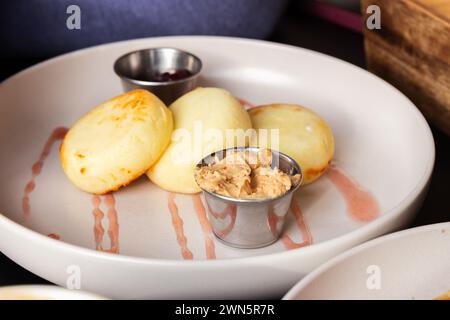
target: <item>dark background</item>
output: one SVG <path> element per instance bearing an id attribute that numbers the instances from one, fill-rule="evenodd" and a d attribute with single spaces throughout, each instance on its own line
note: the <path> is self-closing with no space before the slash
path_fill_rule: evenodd
<path id="1" fill-rule="evenodd" d="M 317 18 L 288 9 L 273 33 L 269 40 L 307 48 L 334 56 L 359 66 L 365 68 L 363 35 L 339 27 Z M 450 221 L 449 187 L 450 175 L 450 138 L 432 127 L 436 145 L 436 162 L 429 193 L 422 208 L 412 226 L 417 226 L 442 222 Z M 31 284 L 49 283 L 25 270 L 0 253 L 0 285 Z M 37 60 L 2 59 L 0 63 L 0 81 L 11 75 L 38 62 Z"/>

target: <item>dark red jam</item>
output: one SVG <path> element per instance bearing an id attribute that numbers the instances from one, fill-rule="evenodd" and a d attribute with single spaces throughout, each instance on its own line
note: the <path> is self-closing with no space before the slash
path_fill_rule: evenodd
<path id="1" fill-rule="evenodd" d="M 174 70 L 169 70 L 164 72 L 160 72 L 152 74 L 147 74 L 145 75 L 143 74 L 138 77 L 140 80 L 156 82 L 166 82 L 179 80 L 187 78 L 193 75 L 192 74 L 189 70 L 183 69 L 172 69 Z"/>

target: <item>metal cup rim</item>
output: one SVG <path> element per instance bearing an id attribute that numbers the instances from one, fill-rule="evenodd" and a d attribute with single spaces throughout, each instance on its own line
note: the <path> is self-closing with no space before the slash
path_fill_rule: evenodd
<path id="1" fill-rule="evenodd" d="M 148 48 L 135 50 L 124 54 L 117 58 L 114 63 L 113 69 L 117 76 L 124 80 L 137 85 L 144 86 L 166 86 L 174 84 L 182 83 L 196 78 L 200 73 L 203 67 L 202 60 L 197 56 L 187 51 L 173 47 L 154 47 L 152 48 Z M 144 51 L 150 51 L 153 50 L 171 50 L 180 52 L 187 55 L 191 56 L 198 61 L 199 65 L 198 71 L 194 73 L 190 76 L 182 79 L 165 81 L 154 81 L 140 80 L 128 77 L 118 70 L 118 65 L 121 60 L 133 54 Z"/>
<path id="2" fill-rule="evenodd" d="M 276 201 L 293 193 L 301 187 L 304 177 L 303 172 L 299 164 L 291 157 L 279 151 L 270 149 L 272 153 L 274 152 L 285 158 L 290 161 L 297 170 L 301 177 L 299 182 L 294 186 L 286 192 L 276 197 L 271 198 L 255 199 L 245 199 L 235 198 L 223 195 L 203 189 L 198 183 L 196 177 L 195 179 L 196 183 L 202 191 L 212 196 L 228 201 L 241 204 L 258 204 Z M 215 154 L 221 152 L 225 152 L 234 150 L 239 151 L 251 150 L 253 151 L 262 150 L 258 147 L 232 147 L 213 152 L 204 158 L 196 164 L 196 168 L 202 166 L 205 160 L 211 157 Z"/>

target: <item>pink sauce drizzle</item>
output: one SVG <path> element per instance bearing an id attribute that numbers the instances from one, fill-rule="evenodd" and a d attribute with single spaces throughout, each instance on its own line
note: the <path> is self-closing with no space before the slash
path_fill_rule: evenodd
<path id="1" fill-rule="evenodd" d="M 275 214 L 273 206 L 270 206 L 268 216 L 268 221 L 270 230 L 272 234 L 276 237 L 278 232 L 277 231 L 277 227 L 278 223 L 282 220 L 280 217 Z"/>
<path id="2" fill-rule="evenodd" d="M 104 249 L 102 245 L 104 235 L 105 231 L 102 225 L 102 221 L 105 215 L 103 211 L 99 208 L 102 200 L 100 196 L 96 195 L 92 195 L 92 199 L 94 222 L 94 236 L 96 248 L 97 251 L 107 252 L 117 254 L 119 253 L 119 233 L 118 214 L 115 205 L 116 201 L 112 193 L 111 193 L 104 196 L 105 203 L 108 209 L 107 212 L 107 216 L 109 223 L 108 231 L 108 235 L 110 239 L 110 249 Z"/>
<path id="3" fill-rule="evenodd" d="M 49 237 L 53 239 L 60 240 L 60 235 L 56 233 L 52 233 L 48 234 L 48 236 Z"/>
<path id="4" fill-rule="evenodd" d="M 287 250 L 300 248 L 311 245 L 313 241 L 312 235 L 304 219 L 303 215 L 299 206 L 295 199 L 292 199 L 291 206 L 291 211 L 294 215 L 296 220 L 297 225 L 302 234 L 303 242 L 299 243 L 294 242 L 286 233 L 280 238 Z"/>
<path id="5" fill-rule="evenodd" d="M 100 207 L 101 200 L 100 196 L 96 195 L 93 195 L 92 198 L 93 211 L 92 213 L 94 217 L 94 237 L 96 246 L 96 250 L 101 251 L 103 251 L 102 243 L 104 234 L 104 230 L 102 224 L 102 220 L 104 216 L 104 214 L 99 207 Z"/>
<path id="6" fill-rule="evenodd" d="M 237 100 L 243 105 L 246 110 L 250 109 L 256 106 L 254 105 L 248 101 L 244 99 L 236 97 Z"/>
<path id="7" fill-rule="evenodd" d="M 380 214 L 380 210 L 378 202 L 371 193 L 360 186 L 351 178 L 340 169 L 333 166 L 331 166 L 328 171 L 327 176 L 337 189 L 346 201 L 348 215 L 354 220 L 360 222 L 369 222 L 377 218 Z"/>
<path id="8" fill-rule="evenodd" d="M 187 244 L 187 239 L 184 233 L 183 225 L 183 221 L 179 215 L 177 206 L 174 200 L 176 194 L 172 193 L 168 193 L 168 207 L 171 214 L 172 220 L 172 224 L 175 231 L 177 240 L 179 245 L 181 249 L 182 257 L 187 260 L 193 260 L 193 253 L 188 249 Z"/>
<path id="9" fill-rule="evenodd" d="M 205 247 L 207 259 L 216 259 L 215 246 L 214 241 L 214 237 L 211 224 L 207 217 L 206 211 L 201 199 L 200 195 L 197 194 L 192 196 L 193 201 L 195 210 L 203 232 L 205 240 Z"/>
<path id="10" fill-rule="evenodd" d="M 107 216 L 109 221 L 108 234 L 110 241 L 110 248 L 107 252 L 118 254 L 119 252 L 119 231 L 118 214 L 115 206 L 116 202 L 113 192 L 105 195 L 105 203 L 108 209 L 107 212 Z"/>
<path id="11" fill-rule="evenodd" d="M 25 217 L 29 216 L 31 210 L 30 201 L 30 195 L 34 190 L 36 186 L 35 180 L 41 172 L 45 161 L 49 154 L 54 143 L 59 140 L 63 139 L 66 134 L 68 129 L 64 127 L 58 127 L 52 132 L 45 145 L 42 151 L 38 160 L 32 167 L 32 177 L 26 185 L 24 191 L 22 202 L 22 207 Z"/>
<path id="12" fill-rule="evenodd" d="M 207 204 L 209 212 L 217 219 L 225 219 L 230 216 L 230 222 L 228 226 L 224 229 L 220 231 L 217 232 L 218 236 L 222 237 L 222 238 L 226 236 L 231 232 L 234 227 L 236 221 L 237 211 L 237 206 L 235 205 L 227 205 L 227 207 L 221 212 L 217 212 L 213 211 L 211 207 Z"/>

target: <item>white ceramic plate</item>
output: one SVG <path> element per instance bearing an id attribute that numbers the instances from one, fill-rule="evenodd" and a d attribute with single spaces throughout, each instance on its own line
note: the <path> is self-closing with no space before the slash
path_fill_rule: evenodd
<path id="1" fill-rule="evenodd" d="M 450 223 L 444 223 L 406 230 L 376 239 L 349 250 L 329 261 L 315 270 L 298 283 L 285 297 L 285 299 L 402 299 L 435 299 L 450 291 Z"/>
<path id="2" fill-rule="evenodd" d="M 35 66 L 5 81 L 0 88 L 0 182 L 0 249 L 13 260 L 35 273 L 57 284 L 65 285 L 68 277 L 67 266 L 80 266 L 82 289 L 115 298 L 256 298 L 281 296 L 297 281 L 319 264 L 345 250 L 369 239 L 405 226 L 416 212 L 423 199 L 434 163 L 434 143 L 429 127 L 420 113 L 409 100 L 387 83 L 359 68 L 331 57 L 303 49 L 253 40 L 207 37 L 166 37 L 115 43 L 70 53 Z M 70 125 L 93 106 L 121 92 L 120 82 L 113 72 L 112 66 L 115 59 L 128 51 L 155 46 L 173 46 L 195 53 L 204 61 L 201 84 L 229 89 L 236 96 L 258 104 L 277 102 L 299 103 L 313 108 L 330 123 L 336 139 L 336 169 L 316 183 L 301 190 L 295 197 L 301 209 L 290 215 L 283 240 L 263 249 L 241 250 L 227 247 L 215 240 L 203 218 L 203 213 L 194 211 L 194 203 L 199 198 L 177 194 L 174 200 L 179 212 L 171 212 L 168 208 L 168 193 L 159 189 L 144 178 L 110 196 L 97 199 L 76 189 L 63 174 L 58 158 L 59 132 L 45 145 L 55 128 Z M 100 246 L 106 250 L 119 251 L 120 255 L 96 251 Z M 93 215 L 95 205 L 100 199 L 100 214 Z M 357 209 L 357 204 L 366 205 L 367 213 Z M 189 257 L 191 252 L 194 261 L 185 261 L 182 256 Z M 183 221 L 182 227 L 172 221 Z M 97 244 L 94 235 L 95 225 L 97 232 Z"/>

